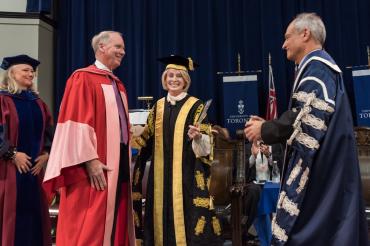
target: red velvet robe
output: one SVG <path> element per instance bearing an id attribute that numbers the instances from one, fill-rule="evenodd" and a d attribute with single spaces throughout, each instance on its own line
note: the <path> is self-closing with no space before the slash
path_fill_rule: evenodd
<path id="1" fill-rule="evenodd" d="M 55 135 L 47 170 L 45 175 L 44 184 L 45 189 L 51 194 L 59 189 L 61 196 L 57 229 L 57 245 L 110 245 L 112 234 L 116 237 L 114 245 L 135 245 L 134 225 L 132 215 L 131 189 L 130 184 L 124 186 L 120 195 L 119 209 L 116 209 L 116 201 L 120 154 L 120 131 L 119 116 L 113 88 L 111 84 L 112 80 L 116 81 L 128 116 L 127 94 L 123 85 L 112 73 L 98 69 L 94 65 L 78 70 L 72 74 L 67 83 L 61 106 Z M 108 186 L 103 192 L 91 187 L 84 162 L 97 158 L 113 170 L 105 173 Z M 115 233 L 113 231 L 113 220 L 117 221 Z M 118 234 L 121 238 L 121 244 L 117 244 Z M 121 129 L 128 132 L 128 129 Z"/>

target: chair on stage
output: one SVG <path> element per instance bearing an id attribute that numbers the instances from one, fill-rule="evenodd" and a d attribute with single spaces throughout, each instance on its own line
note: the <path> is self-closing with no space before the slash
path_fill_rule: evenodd
<path id="1" fill-rule="evenodd" d="M 214 136 L 215 145 L 214 146 L 214 159 L 211 169 L 210 194 L 212 197 L 216 212 L 223 223 L 223 234 L 225 239 L 232 239 L 232 244 L 237 246 L 242 245 L 242 234 L 246 220 L 246 216 L 244 213 L 245 190 L 246 185 L 245 154 L 245 143 L 242 131 L 239 135 L 238 133 L 239 139 L 230 139 L 227 129 L 217 126 L 212 126 L 215 131 Z"/>

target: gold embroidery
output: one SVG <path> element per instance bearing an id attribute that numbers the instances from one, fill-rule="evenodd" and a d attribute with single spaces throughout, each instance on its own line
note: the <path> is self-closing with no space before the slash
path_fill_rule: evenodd
<path id="1" fill-rule="evenodd" d="M 287 181 L 286 184 L 290 186 L 291 184 L 297 177 L 301 171 L 302 167 L 301 168 L 302 160 L 303 159 L 299 159 L 298 163 L 295 166 L 291 172 Z"/>
<path id="2" fill-rule="evenodd" d="M 134 222 L 136 227 L 140 227 L 140 220 L 137 213 L 136 212 L 135 210 L 134 212 Z"/>
<path id="3" fill-rule="evenodd" d="M 196 171 L 195 177 L 197 185 L 198 188 L 202 190 L 206 189 L 205 188 L 205 184 L 203 172 L 202 174 L 200 171 Z"/>
<path id="4" fill-rule="evenodd" d="M 202 105 L 201 103 L 196 110 L 194 117 L 193 125 L 194 124 L 196 124 L 204 107 L 203 103 Z"/>
<path id="5" fill-rule="evenodd" d="M 329 113 L 330 113 L 334 112 L 334 108 L 332 107 L 326 102 L 325 101 L 315 97 L 312 102 L 311 105 L 313 107 L 319 110 L 325 111 Z M 297 93 L 294 93 L 292 97 L 296 99 L 301 102 L 305 102 L 304 103 L 308 100 L 309 96 L 312 93 L 307 93 L 303 91 L 301 91 Z"/>
<path id="6" fill-rule="evenodd" d="M 300 180 L 299 185 L 299 186 L 296 190 L 296 191 L 298 194 L 303 190 L 308 179 L 309 172 L 309 168 L 307 167 L 303 173 Z"/>
<path id="7" fill-rule="evenodd" d="M 137 185 L 139 181 L 140 175 L 140 170 L 141 169 L 137 168 L 135 174 L 134 181 L 134 185 Z"/>
<path id="8" fill-rule="evenodd" d="M 133 192 L 132 195 L 132 200 L 135 201 L 140 201 L 142 198 L 142 194 L 138 192 Z"/>
<path id="9" fill-rule="evenodd" d="M 200 207 L 209 208 L 210 203 L 210 199 L 209 198 L 205 198 L 197 197 L 193 199 L 193 203 L 196 207 Z"/>
<path id="10" fill-rule="evenodd" d="M 205 217 L 203 216 L 202 216 L 198 219 L 195 229 L 195 235 L 197 235 L 197 236 L 204 232 L 204 228 L 206 223 Z"/>
<path id="11" fill-rule="evenodd" d="M 300 143 L 307 147 L 307 148 L 314 149 L 319 149 L 320 145 L 316 139 L 312 137 L 305 133 L 300 132 L 296 137 L 296 140 Z"/>
<path id="12" fill-rule="evenodd" d="M 218 218 L 214 216 L 212 218 L 212 224 L 214 233 L 219 236 L 221 235 L 221 226 Z"/>
<path id="13" fill-rule="evenodd" d="M 277 204 L 277 208 L 280 209 L 283 201 L 286 195 L 286 192 L 284 191 L 282 191 L 279 196 L 279 198 Z"/>
<path id="14" fill-rule="evenodd" d="M 302 122 L 318 130 L 321 130 L 326 131 L 327 129 L 327 127 L 324 121 L 311 114 L 307 114 L 302 118 Z"/>
<path id="15" fill-rule="evenodd" d="M 287 197 L 289 196 L 285 196 L 282 201 L 281 207 L 292 216 L 298 216 L 298 215 L 300 211 L 298 208 L 297 204 L 292 201 Z"/>
<path id="16" fill-rule="evenodd" d="M 278 240 L 286 242 L 288 240 L 288 236 L 286 235 L 286 231 L 280 227 L 277 223 L 275 217 L 272 222 L 272 233 Z"/>
<path id="17" fill-rule="evenodd" d="M 208 124 L 200 124 L 200 130 L 202 133 L 206 133 L 204 134 L 210 135 L 210 125 Z"/>

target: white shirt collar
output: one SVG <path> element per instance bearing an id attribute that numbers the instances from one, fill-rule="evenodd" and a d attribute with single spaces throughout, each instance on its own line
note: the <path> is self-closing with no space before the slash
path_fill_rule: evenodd
<path id="1" fill-rule="evenodd" d="M 103 63 L 98 60 L 95 61 L 95 66 L 99 69 L 104 70 L 109 72 L 113 72 L 108 68 L 103 64 Z"/>
<path id="2" fill-rule="evenodd" d="M 178 101 L 181 101 L 183 99 L 187 96 L 187 93 L 186 92 L 182 92 L 177 96 L 171 96 L 168 92 L 167 97 L 167 101 L 171 103 L 171 105 L 176 105 L 177 100 Z"/>

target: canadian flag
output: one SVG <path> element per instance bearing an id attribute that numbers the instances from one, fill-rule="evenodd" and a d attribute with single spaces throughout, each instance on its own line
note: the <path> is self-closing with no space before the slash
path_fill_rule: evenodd
<path id="1" fill-rule="evenodd" d="M 271 64 L 270 66 L 269 64 L 269 89 L 267 105 L 266 116 L 266 120 L 272 120 L 277 118 L 277 106 L 276 93 L 275 89 L 273 73 Z"/>

